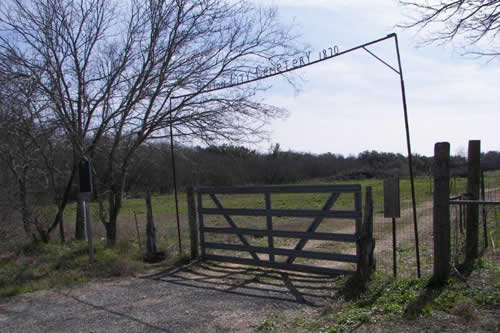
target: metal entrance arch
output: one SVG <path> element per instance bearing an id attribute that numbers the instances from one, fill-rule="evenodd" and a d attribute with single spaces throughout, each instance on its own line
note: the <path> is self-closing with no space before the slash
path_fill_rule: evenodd
<path id="1" fill-rule="evenodd" d="M 405 87 L 399 48 L 398 38 L 396 33 L 391 33 L 384 37 L 359 45 L 343 51 L 333 50 L 329 56 L 325 53 L 323 58 L 304 64 L 283 70 L 276 71 L 270 74 L 227 85 L 216 86 L 212 89 L 208 89 L 200 92 L 187 94 L 176 96 L 170 98 L 170 111 L 172 108 L 172 100 L 189 98 L 193 96 L 216 91 L 235 87 L 266 79 L 289 72 L 293 71 L 341 56 L 357 50 L 362 49 L 399 75 L 403 108 L 406 138 L 408 157 L 408 163 L 410 179 L 415 241 L 416 251 L 417 271 L 417 275 L 420 279 L 421 274 L 420 263 L 418 230 L 416 201 L 413 168 L 408 116 Z M 372 51 L 367 48 L 370 46 L 392 38 L 394 38 L 398 64 L 398 68 L 395 68 L 379 57 Z M 182 252 L 178 206 L 178 202 L 175 163 L 173 143 L 172 121 L 170 124 L 170 132 L 171 150 L 176 212 L 178 233 L 179 247 L 180 252 Z"/>

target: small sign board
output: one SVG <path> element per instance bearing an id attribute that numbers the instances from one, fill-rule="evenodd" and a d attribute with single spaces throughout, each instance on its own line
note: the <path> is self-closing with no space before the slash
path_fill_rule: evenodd
<path id="1" fill-rule="evenodd" d="M 79 189 L 80 193 L 84 194 L 88 194 L 92 192 L 92 172 L 91 163 L 89 159 L 85 157 L 84 157 L 80 160 L 79 165 Z"/>
<path id="2" fill-rule="evenodd" d="M 393 177 L 395 178 L 384 179 L 384 218 L 400 218 L 400 194 L 399 181 L 399 177 Z"/>

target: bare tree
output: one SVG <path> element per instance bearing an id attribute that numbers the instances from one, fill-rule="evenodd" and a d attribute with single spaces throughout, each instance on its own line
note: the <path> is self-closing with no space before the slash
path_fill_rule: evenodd
<path id="1" fill-rule="evenodd" d="M 46 220 L 50 218 L 50 206 L 59 202 L 62 190 L 59 185 L 67 170 L 64 164 L 64 149 L 61 141 L 62 137 L 55 124 L 43 120 L 44 115 L 48 113 L 49 105 L 40 99 L 40 95 L 35 82 L 22 77 L 9 76 L 4 67 L 5 63 L 1 65 L 0 80 L 0 127 L 1 131 L 0 142 L 0 158 L 7 167 L 16 184 L 16 199 L 11 207 L 20 211 L 25 232 L 29 237 L 37 239 L 36 232 L 42 241 L 48 241 L 50 233 L 59 223 L 61 240 L 64 241 L 64 232 L 61 215 L 56 223 L 50 223 Z M 34 225 L 37 230 L 32 230 Z"/>
<path id="2" fill-rule="evenodd" d="M 411 18 L 410 22 L 400 25 L 400 27 L 409 28 L 418 27 L 431 33 L 424 38 L 426 43 L 443 42 L 448 42 L 453 40 L 457 40 L 466 48 L 466 53 L 493 58 L 500 55 L 500 47 L 498 37 L 500 30 L 500 1 L 496 0 L 460 0 L 456 1 L 446 0 L 404 1 L 406 0 L 400 0 L 401 4 L 409 9 L 408 13 Z"/>
<path id="3" fill-rule="evenodd" d="M 96 194 L 101 205 L 100 217 L 106 228 L 108 243 L 113 246 L 116 236 L 116 225 L 131 157 L 143 142 L 164 135 L 162 131 L 172 125 L 177 135 L 193 137 L 212 142 L 221 139 L 243 140 L 261 132 L 262 126 L 267 119 L 281 115 L 283 110 L 262 104 L 253 97 L 263 86 L 256 85 L 233 89 L 217 93 L 204 93 L 222 82 L 230 82 L 259 68 L 268 68 L 287 57 L 295 55 L 297 51 L 292 45 L 294 36 L 278 22 L 276 10 L 257 8 L 245 1 L 208 0 L 144 1 L 131 0 L 126 4 L 109 0 L 38 0 L 28 1 L 14 0 L 0 5 L 0 29 L 5 32 L 0 37 L 0 61 L 7 58 L 21 68 L 18 73 L 35 81 L 53 107 L 52 117 L 64 130 L 73 148 L 73 174 L 82 155 L 106 155 L 106 166 L 98 168 Z M 180 100 L 172 97 L 189 94 Z M 103 202 L 104 197 L 108 202 L 106 210 Z"/>

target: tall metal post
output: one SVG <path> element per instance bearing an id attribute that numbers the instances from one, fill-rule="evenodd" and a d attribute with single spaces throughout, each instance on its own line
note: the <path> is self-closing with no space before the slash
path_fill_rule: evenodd
<path id="1" fill-rule="evenodd" d="M 93 264 L 94 260 L 94 252 L 92 234 L 92 223 L 90 211 L 90 196 L 93 190 L 92 173 L 92 169 L 91 162 L 87 157 L 82 157 L 79 163 L 78 171 L 79 173 L 79 187 L 80 197 L 83 203 L 83 207 L 84 221 L 86 222 L 86 226 L 88 243 L 88 247 L 90 263 Z"/>
<path id="2" fill-rule="evenodd" d="M 421 275 L 419 249 L 419 238 L 418 234 L 417 213 L 415 193 L 415 187 L 414 180 L 411 148 L 408 117 L 406 98 L 404 82 L 399 48 L 397 35 L 393 32 L 392 36 L 394 36 L 398 62 L 401 87 L 402 101 L 403 105 L 406 134 L 408 157 L 409 171 L 411 187 L 413 213 L 414 227 L 415 239 L 416 251 L 417 271 L 417 275 L 420 279 Z"/>
<path id="3" fill-rule="evenodd" d="M 173 136 L 172 113 L 172 103 L 170 98 L 170 117 L 169 121 L 170 133 L 170 139 L 171 157 L 172 171 L 173 175 L 174 195 L 175 201 L 176 217 L 178 237 L 179 253 L 179 255 L 182 255 L 182 247 L 180 227 L 179 217 L 178 202 L 178 196 L 177 187 L 176 174 L 175 159 L 174 155 Z"/>

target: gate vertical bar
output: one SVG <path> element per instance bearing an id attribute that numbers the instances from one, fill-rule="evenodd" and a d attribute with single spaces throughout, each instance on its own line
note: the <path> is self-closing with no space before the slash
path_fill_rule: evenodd
<path id="1" fill-rule="evenodd" d="M 413 217 L 414 223 L 415 243 L 416 251 L 417 271 L 417 275 L 419 279 L 421 276 L 420 261 L 419 240 L 417 218 L 417 213 L 415 193 L 415 188 L 413 171 L 412 158 L 410 138 L 408 116 L 406 98 L 404 81 L 401 62 L 400 55 L 398 40 L 397 36 L 394 32 L 393 34 L 395 41 L 399 70 L 400 81 L 404 115 L 408 156 L 409 171 L 411 187 L 412 199 Z"/>
<path id="2" fill-rule="evenodd" d="M 200 232 L 200 240 L 201 254 L 201 258 L 203 258 L 206 256 L 205 249 L 205 244 L 204 229 L 203 231 L 204 225 L 203 215 L 201 211 L 203 207 L 202 202 L 202 194 L 198 192 L 197 195 L 198 216 Z"/>
<path id="3" fill-rule="evenodd" d="M 362 196 L 361 191 L 358 191 L 354 193 L 354 200 L 355 210 L 358 212 L 362 212 Z M 360 213 L 360 216 L 356 218 L 355 223 L 355 234 L 358 239 L 361 237 L 362 221 L 363 218 Z M 356 254 L 359 258 L 360 254 L 360 250 L 359 243 L 358 241 L 356 244 Z"/>
<path id="4" fill-rule="evenodd" d="M 196 210 L 194 194 L 194 190 L 192 186 L 188 187 L 186 192 L 187 196 L 188 218 L 189 232 L 190 236 L 191 260 L 193 260 L 199 257 L 198 234 L 198 228 L 196 220 Z"/>
<path id="5" fill-rule="evenodd" d="M 268 238 L 268 245 L 270 249 L 274 249 L 274 246 L 273 237 L 271 233 L 273 229 L 272 222 L 272 216 L 268 215 L 269 216 L 266 216 L 267 229 L 269 233 Z M 271 208 L 271 201 L 270 194 L 269 192 L 265 192 L 265 206 L 266 210 L 270 210 Z M 274 254 L 269 254 L 269 258 L 270 262 L 275 262 L 275 258 Z"/>

